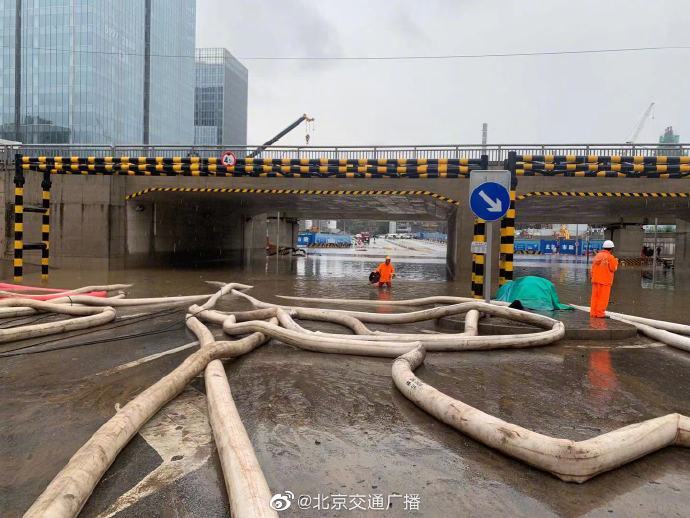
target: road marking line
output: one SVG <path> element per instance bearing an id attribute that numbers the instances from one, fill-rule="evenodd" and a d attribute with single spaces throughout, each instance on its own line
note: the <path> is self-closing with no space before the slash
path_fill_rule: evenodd
<path id="1" fill-rule="evenodd" d="M 165 406 L 138 433 L 162 458 L 162 463 L 138 482 L 135 486 L 115 500 L 98 518 L 109 518 L 135 504 L 143 498 L 154 493 L 204 465 L 209 459 L 214 449 L 213 437 L 207 415 L 207 405 L 205 396 L 195 389 L 188 387 L 176 398 Z"/>
<path id="2" fill-rule="evenodd" d="M 198 340 L 178 347 L 137 359 L 107 370 L 96 373 L 94 376 L 107 376 L 152 361 L 165 356 L 174 354 L 181 351 L 186 350 L 199 345 Z"/>

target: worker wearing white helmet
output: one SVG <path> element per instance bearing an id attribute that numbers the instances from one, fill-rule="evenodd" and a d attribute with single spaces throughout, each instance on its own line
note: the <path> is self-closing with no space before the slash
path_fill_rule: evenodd
<path id="1" fill-rule="evenodd" d="M 606 309 L 608 305 L 615 272 L 618 268 L 618 259 L 613 255 L 614 243 L 610 240 L 605 240 L 601 251 L 597 253 L 593 260 L 591 272 L 592 293 L 591 297 L 590 312 L 591 317 L 600 318 L 605 318 Z"/>

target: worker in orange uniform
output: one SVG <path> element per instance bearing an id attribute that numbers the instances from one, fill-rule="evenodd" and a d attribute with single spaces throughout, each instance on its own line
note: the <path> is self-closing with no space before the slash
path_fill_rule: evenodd
<path id="1" fill-rule="evenodd" d="M 614 243 L 610 240 L 606 240 L 603 244 L 603 249 L 595 255 L 592 265 L 591 274 L 592 290 L 590 310 L 591 317 L 601 318 L 605 318 L 605 313 L 608 305 L 615 272 L 618 268 L 618 259 L 613 256 Z"/>
<path id="2" fill-rule="evenodd" d="M 379 264 L 376 270 L 380 275 L 378 286 L 380 288 L 385 287 L 391 288 L 392 283 L 392 279 L 396 276 L 395 269 L 391 261 L 390 255 L 385 257 L 385 262 Z"/>

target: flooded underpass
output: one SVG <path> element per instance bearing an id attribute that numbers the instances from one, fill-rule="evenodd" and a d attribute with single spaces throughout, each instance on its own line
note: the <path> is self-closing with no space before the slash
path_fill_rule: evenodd
<path id="1" fill-rule="evenodd" d="M 491 449 L 441 423 L 408 401 L 392 384 L 390 359 L 312 353 L 274 341 L 225 365 L 234 398 L 272 492 L 296 495 L 285 516 L 327 516 L 368 515 L 411 516 L 512 515 L 521 516 L 688 515 L 690 480 L 690 450 L 671 446 L 579 485 L 568 484 Z M 1 491 L 3 515 L 20 516 L 79 447 L 121 406 L 176 366 L 194 350 L 194 336 L 184 328 L 184 310 L 134 309 L 101 329 L 1 345 L 0 352 Z M 521 350 L 430 354 L 415 374 L 438 390 L 502 419 L 551 436 L 580 440 L 668 413 L 690 414 L 690 355 L 640 337 L 616 342 L 561 340 L 557 345 Z M 199 376 L 180 396 L 160 411 L 122 451 L 82 511 L 82 516 L 226 516 L 230 513 L 219 463 L 207 418 L 204 379 Z M 309 257 L 259 260 L 246 267 L 146 268 L 119 270 L 53 269 L 50 286 L 67 287 L 124 282 L 135 283 L 131 296 L 174 295 L 211 292 L 205 280 L 237 281 L 253 285 L 252 295 L 267 302 L 280 302 L 276 295 L 398 300 L 433 295 L 468 295 L 459 284 L 447 281 L 444 259 L 396 260 L 398 276 L 391 292 L 379 292 L 365 282 L 376 258 Z M 610 310 L 689 324 L 690 280 L 671 270 L 658 270 L 655 276 L 638 268 L 625 268 L 617 273 Z M 540 275 L 554 281 L 563 302 L 588 304 L 589 290 L 586 264 L 539 259 L 518 259 L 515 275 Z M 219 309 L 249 309 L 247 302 L 226 297 Z M 333 331 L 332 325 L 307 322 L 305 328 Z M 29 271 L 25 284 L 39 284 L 37 272 Z M 429 323 L 399 327 L 432 331 Z M 394 312 L 400 309 L 384 305 L 370 311 Z M 335 507 L 344 497 L 348 509 Z M 376 510 L 381 499 L 388 511 Z"/>

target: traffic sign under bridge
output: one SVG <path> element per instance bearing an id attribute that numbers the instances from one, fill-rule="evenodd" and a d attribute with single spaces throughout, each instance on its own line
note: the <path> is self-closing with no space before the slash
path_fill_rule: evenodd
<path id="1" fill-rule="evenodd" d="M 470 208 L 475 216 L 487 222 L 492 222 L 500 219 L 508 212 L 510 205 L 511 172 L 506 170 L 499 171 L 481 170 L 470 172 L 470 192 L 469 198 Z M 490 302 L 491 296 L 491 273 L 492 263 L 491 259 L 492 249 L 492 224 L 486 224 L 486 243 L 472 243 L 472 253 L 484 254 L 484 296 L 486 303 Z"/>
<path id="2" fill-rule="evenodd" d="M 501 171 L 488 171 L 472 171 L 470 174 L 470 207 L 472 211 L 477 217 L 486 221 L 495 221 L 502 218 L 508 211 L 510 204 L 510 192 L 511 175 L 510 171 L 505 170 Z"/>

